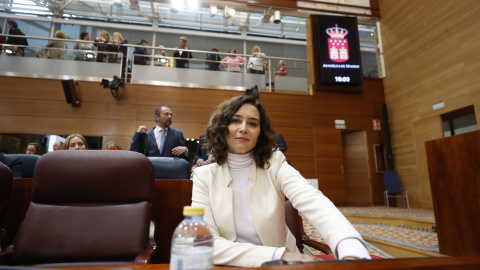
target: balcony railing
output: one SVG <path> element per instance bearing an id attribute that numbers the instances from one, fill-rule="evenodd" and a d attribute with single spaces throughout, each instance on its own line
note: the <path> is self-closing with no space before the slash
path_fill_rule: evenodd
<path id="1" fill-rule="evenodd" d="M 256 74 L 250 73 L 251 66 L 239 62 L 240 72 L 231 72 L 227 71 L 228 62 L 207 60 L 207 54 L 217 53 L 222 60 L 231 54 L 219 52 L 190 50 L 197 58 L 177 58 L 173 57 L 176 48 L 164 48 L 165 55 L 157 54 L 159 48 L 150 46 L 128 45 L 109 45 L 113 49 L 109 51 L 87 50 L 79 50 L 28 46 L 23 48 L 24 54 L 20 53 L 23 46 L 4 45 L 0 52 L 0 75 L 32 77 L 37 78 L 70 79 L 92 81 L 100 81 L 105 78 L 110 80 L 114 76 L 126 78 L 126 83 L 202 88 L 210 88 L 230 90 L 244 90 L 256 85 L 262 91 L 279 91 L 308 94 L 308 60 L 276 57 L 264 57 L 262 66 L 256 69 L 264 69 L 264 74 Z M 279 60 L 284 60 L 287 65 L 288 72 L 287 76 L 275 76 Z M 188 60 L 188 68 L 176 68 L 176 60 Z M 149 55 L 137 54 L 132 54 L 136 46 L 148 50 Z M 50 39 L 34 37 L 24 37 L 30 39 L 60 40 L 71 43 L 75 40 Z M 209 70 L 210 64 L 218 64 L 219 70 Z M 127 47 L 125 55 L 118 51 L 119 46 Z M 247 60 L 252 55 L 235 54 Z M 78 40 L 74 42 L 94 42 Z M 129 61 L 124 61 L 125 57 Z M 134 61 L 135 57 L 139 61 Z"/>

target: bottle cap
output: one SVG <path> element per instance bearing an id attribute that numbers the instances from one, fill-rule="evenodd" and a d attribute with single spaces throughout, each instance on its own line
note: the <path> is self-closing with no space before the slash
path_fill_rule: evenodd
<path id="1" fill-rule="evenodd" d="M 185 216 L 200 215 L 204 215 L 204 208 L 202 207 L 196 207 L 188 206 L 184 206 L 183 215 Z"/>

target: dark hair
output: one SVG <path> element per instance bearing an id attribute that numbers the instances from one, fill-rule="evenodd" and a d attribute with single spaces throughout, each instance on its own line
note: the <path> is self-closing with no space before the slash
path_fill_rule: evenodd
<path id="1" fill-rule="evenodd" d="M 10 25 L 15 29 L 19 27 L 18 26 L 16 22 L 12 20 L 11 20 L 6 23 Z"/>
<path id="2" fill-rule="evenodd" d="M 219 49 L 216 47 L 214 47 L 210 50 L 217 52 L 219 52 Z"/>
<path id="3" fill-rule="evenodd" d="M 229 54 L 233 49 L 234 53 L 235 54 L 236 54 L 236 50 L 233 48 L 232 48 L 229 50 Z"/>
<path id="4" fill-rule="evenodd" d="M 83 38 L 87 35 L 89 35 L 89 33 L 87 32 L 82 32 L 80 35 L 80 39 L 83 40 Z"/>
<path id="5" fill-rule="evenodd" d="M 32 142 L 27 145 L 32 145 L 36 147 L 36 154 L 39 155 L 40 155 L 40 153 L 42 149 L 41 144 L 37 142 Z"/>
<path id="6" fill-rule="evenodd" d="M 170 108 L 167 106 L 162 106 L 164 105 L 157 107 L 155 111 L 155 115 L 160 116 L 161 110 L 164 108 Z M 155 121 L 156 123 L 156 118 Z"/>
<path id="7" fill-rule="evenodd" d="M 143 44 L 143 43 L 147 43 L 148 45 L 148 41 L 147 41 L 143 39 L 142 39 L 140 43 Z"/>
<path id="8" fill-rule="evenodd" d="M 258 167 L 265 167 L 270 165 L 268 161 L 272 155 L 272 149 L 276 147 L 275 131 L 271 125 L 268 115 L 262 105 L 256 101 L 255 97 L 243 95 L 231 98 L 221 103 L 211 117 L 211 123 L 206 126 L 206 142 L 204 146 L 207 149 L 211 149 L 213 157 L 220 166 L 227 161 L 228 153 L 228 147 L 226 139 L 228 132 L 228 127 L 235 113 L 245 104 L 250 104 L 254 106 L 258 109 L 260 116 L 260 132 L 257 143 L 252 151 L 255 162 Z"/>

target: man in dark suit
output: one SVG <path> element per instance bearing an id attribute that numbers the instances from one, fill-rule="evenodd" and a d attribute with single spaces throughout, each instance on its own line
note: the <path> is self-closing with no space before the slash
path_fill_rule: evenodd
<path id="1" fill-rule="evenodd" d="M 134 52 L 133 54 L 137 56 L 134 56 L 134 64 L 139 65 L 146 65 L 146 63 L 148 59 L 148 57 L 147 57 L 149 54 L 146 48 L 142 47 L 135 47 Z M 145 40 L 141 40 L 141 42 L 136 45 L 148 46 L 148 42 Z"/>
<path id="2" fill-rule="evenodd" d="M 205 67 L 207 70 L 211 70 L 218 71 L 220 70 L 219 65 L 220 67 L 220 62 L 222 59 L 218 54 L 214 53 L 208 53 L 206 57 L 206 62 Z M 219 50 L 217 47 L 213 47 L 212 50 L 212 52 L 219 52 Z"/>
<path id="3" fill-rule="evenodd" d="M 203 147 L 203 146 L 205 142 L 205 138 L 206 134 L 202 134 L 200 137 L 199 142 L 194 158 L 193 163 L 198 167 L 203 165 L 206 160 L 207 162 L 209 155 L 208 157 L 207 149 Z"/>
<path id="4" fill-rule="evenodd" d="M 180 157 L 188 160 L 188 151 L 183 134 L 183 132 L 169 127 L 172 123 L 172 112 L 170 108 L 165 106 L 160 106 L 155 111 L 155 120 L 157 124 L 152 130 L 148 131 L 146 126 L 139 126 L 132 139 L 130 147 L 130 151 L 134 151 L 145 154 L 147 156 L 178 157 Z"/>
<path id="5" fill-rule="evenodd" d="M 188 50 L 187 46 L 186 48 L 187 39 L 185 36 L 181 36 L 180 38 L 179 36 L 179 41 L 180 49 L 176 47 L 173 55 L 175 58 L 176 64 L 176 68 L 189 68 L 189 60 L 180 59 L 183 58 L 188 59 L 193 57 L 191 52 L 184 50 Z"/>
<path id="6" fill-rule="evenodd" d="M 276 136 L 276 141 L 278 146 L 277 150 L 279 150 L 283 153 L 285 153 L 288 149 L 288 148 L 283 136 L 281 134 L 277 133 Z"/>

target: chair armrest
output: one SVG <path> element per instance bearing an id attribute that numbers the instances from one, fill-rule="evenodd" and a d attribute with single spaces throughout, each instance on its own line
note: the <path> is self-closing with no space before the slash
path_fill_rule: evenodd
<path id="1" fill-rule="evenodd" d="M 153 255 L 155 254 L 157 247 L 155 244 L 149 243 L 147 247 L 136 257 L 133 263 L 133 265 L 148 265 Z"/>
<path id="2" fill-rule="evenodd" d="M 309 239 L 302 239 L 302 243 L 306 245 L 316 249 L 326 254 L 327 255 L 333 255 L 333 254 L 329 246 L 325 244 L 308 238 Z"/>
<path id="3" fill-rule="evenodd" d="M 1 250 L 0 253 L 0 265 L 11 265 L 11 259 L 13 252 L 13 245 L 10 245 L 9 247 L 4 250 Z"/>

